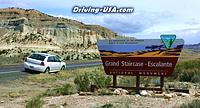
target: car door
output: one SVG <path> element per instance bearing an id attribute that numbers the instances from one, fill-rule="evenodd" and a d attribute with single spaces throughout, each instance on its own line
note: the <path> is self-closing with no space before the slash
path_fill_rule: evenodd
<path id="1" fill-rule="evenodd" d="M 49 65 L 50 69 L 50 71 L 55 71 L 56 69 L 56 64 L 55 60 L 53 56 L 48 57 L 48 60 L 47 61 Z"/>
<path id="2" fill-rule="evenodd" d="M 55 67 L 58 72 L 61 68 L 61 62 L 57 56 L 54 56 L 55 63 Z"/>

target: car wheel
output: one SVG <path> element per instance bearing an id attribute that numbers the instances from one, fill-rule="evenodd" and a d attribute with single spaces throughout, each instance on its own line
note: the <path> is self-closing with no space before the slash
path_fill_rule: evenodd
<path id="1" fill-rule="evenodd" d="M 30 70 L 26 68 L 24 70 L 25 72 L 29 72 Z"/>
<path id="2" fill-rule="evenodd" d="M 62 66 L 61 68 L 61 72 L 63 70 L 65 70 L 65 66 Z"/>
<path id="3" fill-rule="evenodd" d="M 45 73 L 49 73 L 50 72 L 50 68 L 48 67 L 45 69 Z"/>

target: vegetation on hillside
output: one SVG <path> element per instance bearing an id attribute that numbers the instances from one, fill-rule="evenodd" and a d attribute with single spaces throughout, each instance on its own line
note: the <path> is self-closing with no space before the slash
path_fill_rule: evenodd
<path id="1" fill-rule="evenodd" d="M 192 60 L 181 62 L 177 64 L 173 74 L 172 77 L 174 80 L 178 80 L 182 82 L 187 82 L 200 83 L 200 59 L 196 59 L 198 60 Z"/>
<path id="2" fill-rule="evenodd" d="M 62 60 L 65 61 L 75 61 L 80 60 L 78 61 L 85 60 L 99 60 L 100 58 L 99 54 L 97 53 L 83 53 L 75 51 L 60 51 L 48 50 L 36 51 L 29 49 L 14 48 L 12 49 L 8 49 L 0 50 L 0 59 L 1 57 L 0 65 L 5 65 L 12 64 L 23 63 L 25 57 L 26 57 L 32 53 L 36 52 L 41 53 L 47 53 L 57 55 L 59 55 Z"/>

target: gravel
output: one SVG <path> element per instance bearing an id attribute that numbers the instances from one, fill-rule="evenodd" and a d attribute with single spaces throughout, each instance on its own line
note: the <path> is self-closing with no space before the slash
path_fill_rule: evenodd
<path id="1" fill-rule="evenodd" d="M 44 98 L 45 103 L 43 106 L 43 108 L 49 108 L 50 106 L 54 107 L 75 108 L 94 108 L 102 106 L 106 104 L 111 104 L 116 108 L 176 108 L 182 104 L 185 103 L 191 102 L 192 100 L 198 98 L 193 96 L 187 97 L 183 97 L 179 96 L 171 98 L 170 100 L 168 99 L 162 98 L 158 98 L 147 96 L 146 97 L 142 96 L 137 97 L 136 95 L 121 95 L 103 96 L 79 96 L 78 94 L 74 94 L 74 95 L 63 96 L 53 97 L 48 97 Z"/>

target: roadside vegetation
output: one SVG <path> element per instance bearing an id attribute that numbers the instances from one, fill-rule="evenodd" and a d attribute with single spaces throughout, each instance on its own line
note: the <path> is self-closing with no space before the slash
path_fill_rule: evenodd
<path id="1" fill-rule="evenodd" d="M 74 94 L 78 92 L 89 92 L 91 84 L 93 84 L 97 85 L 100 89 L 98 91 L 99 94 L 105 95 L 110 93 L 112 92 L 107 89 L 104 88 L 111 83 L 111 77 L 104 74 L 103 69 L 102 67 L 95 67 L 93 68 L 76 69 L 69 71 L 65 71 L 57 73 L 47 74 L 37 74 L 29 76 L 25 79 L 26 82 L 30 82 L 39 84 L 52 85 L 52 88 L 50 88 L 45 91 L 41 94 L 40 95 L 33 98 L 26 104 L 26 108 L 35 108 L 33 105 L 36 103 L 43 103 L 42 99 L 45 97 L 50 96 L 54 96 L 67 95 Z M 43 107 L 42 106 L 42 105 L 38 104 L 37 108 Z"/>
<path id="2" fill-rule="evenodd" d="M 68 95 L 76 93 L 76 91 L 75 87 L 71 85 L 66 83 L 66 84 L 63 85 L 63 86 L 51 89 L 47 89 L 42 95 L 43 96 L 57 96 L 64 95 Z"/>
<path id="3" fill-rule="evenodd" d="M 200 100 L 194 100 L 190 103 L 185 103 L 180 106 L 180 108 L 199 108 L 200 106 Z"/>
<path id="4" fill-rule="evenodd" d="M 97 53 L 83 53 L 75 51 L 62 51 L 46 50 L 42 50 L 40 51 L 28 49 L 18 48 L 14 48 L 12 49 L 8 49 L 0 50 L 0 59 L 1 57 L 0 65 L 5 65 L 14 64 L 23 63 L 25 57 L 26 57 L 32 53 L 37 52 L 53 54 L 61 56 L 60 58 L 64 61 L 68 62 L 74 61 L 78 62 L 76 61 L 81 61 L 85 60 L 83 61 L 89 60 L 87 61 L 95 60 L 97 60 L 95 61 L 100 60 L 99 54 Z"/>
<path id="5" fill-rule="evenodd" d="M 92 71 L 91 73 L 86 73 L 82 75 L 76 76 L 75 80 L 74 81 L 75 85 L 76 83 L 77 89 L 78 91 L 82 91 L 86 92 L 90 91 L 91 85 L 95 85 L 99 88 L 106 88 L 106 86 L 111 84 L 111 77 L 109 76 L 105 76 L 103 72 L 99 73 L 101 72 L 98 70 L 94 70 L 96 71 Z"/>
<path id="6" fill-rule="evenodd" d="M 13 56 L 9 57 L 1 56 L 0 57 L 1 58 L 0 65 L 7 65 L 14 64 L 23 63 L 23 56 Z"/>
<path id="7" fill-rule="evenodd" d="M 26 104 L 26 108 L 41 108 L 43 104 L 44 103 L 43 98 L 49 96 L 54 96 L 67 95 L 74 94 L 76 92 L 74 88 L 69 84 L 64 84 L 63 86 L 51 89 L 48 89 L 43 93 L 35 97 L 34 97 Z"/>
<path id="8" fill-rule="evenodd" d="M 41 108 L 43 104 L 42 98 L 41 97 L 43 96 L 35 96 L 37 97 L 33 97 L 26 105 L 26 108 Z"/>
<path id="9" fill-rule="evenodd" d="M 198 60 L 191 60 L 183 62 L 178 63 L 176 67 L 172 76 L 173 80 L 177 80 L 183 82 L 189 82 L 196 83 L 200 83 L 200 59 L 196 59 Z"/>
<path id="10" fill-rule="evenodd" d="M 7 65 L 14 64 L 23 63 L 25 57 L 29 55 L 30 52 L 31 54 L 31 50 L 27 50 L 25 51 L 19 48 L 15 48 L 13 49 L 8 49 L 0 50 L 0 59 L 1 57 L 0 65 Z"/>
<path id="11" fill-rule="evenodd" d="M 113 91 L 109 89 L 106 88 L 106 86 L 112 84 L 112 76 L 110 76 L 106 75 L 104 71 L 102 66 L 98 66 L 96 67 L 92 67 L 76 69 L 62 71 L 62 72 L 47 74 L 42 73 L 29 75 L 22 79 L 17 82 L 23 83 L 23 85 L 26 85 L 34 87 L 43 88 L 40 92 L 35 93 L 35 95 L 30 96 L 28 96 L 32 94 L 25 92 L 30 92 L 30 90 L 29 91 L 23 90 L 23 94 L 20 92 L 16 91 L 17 95 L 11 95 L 14 93 L 9 92 L 9 97 L 14 98 L 18 98 L 23 96 L 32 97 L 30 100 L 29 98 L 27 103 L 26 101 L 26 108 L 41 108 L 44 102 L 43 100 L 45 97 L 54 96 L 69 95 L 78 93 L 83 92 L 90 92 L 91 88 L 91 85 L 96 85 L 97 87 L 96 91 L 92 94 L 90 95 L 113 95 Z M 197 60 L 190 60 L 178 62 L 178 63 L 175 69 L 172 77 L 165 78 L 165 85 L 169 87 L 178 88 L 190 88 L 190 83 L 196 84 L 196 85 L 200 84 L 200 76 L 199 72 L 200 68 L 200 59 L 195 59 Z M 141 86 L 147 87 L 154 86 L 159 86 L 160 82 L 159 81 L 159 77 L 141 77 Z M 135 77 L 131 76 L 119 76 L 117 79 L 118 85 L 123 86 L 134 86 L 135 84 Z M 113 105 L 107 104 L 109 105 L 101 106 L 102 107 L 110 107 Z M 183 108 L 185 107 L 180 107 Z"/>

